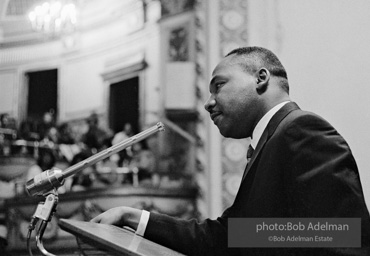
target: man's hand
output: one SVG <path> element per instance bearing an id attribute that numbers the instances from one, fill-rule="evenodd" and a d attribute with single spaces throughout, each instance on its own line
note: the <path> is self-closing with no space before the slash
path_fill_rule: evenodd
<path id="1" fill-rule="evenodd" d="M 118 226 L 120 227 L 127 226 L 136 230 L 139 223 L 142 211 L 141 210 L 129 207 L 121 206 L 123 207 L 116 207 L 108 210 L 92 219 L 90 222 L 98 223 L 107 224 Z"/>

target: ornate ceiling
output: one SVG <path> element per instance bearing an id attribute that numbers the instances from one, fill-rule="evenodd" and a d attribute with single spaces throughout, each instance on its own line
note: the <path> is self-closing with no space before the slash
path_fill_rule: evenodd
<path id="1" fill-rule="evenodd" d="M 47 40 L 52 40 L 56 38 L 46 38 L 44 34 L 34 31 L 28 18 L 28 12 L 37 4 L 45 1 L 42 0 L 0 0 L 0 48 L 5 48 L 36 43 Z M 111 22 L 120 18 L 130 12 L 134 11 L 143 6 L 143 0 L 103 0 L 75 0 L 79 13 L 78 30 L 81 32 L 96 28 L 100 26 L 106 25 Z"/>
<path id="2" fill-rule="evenodd" d="M 28 20 L 28 16 L 27 15 L 34 5 L 40 2 L 40 0 L 6 0 L 0 2 L 0 40 L 1 44 L 13 43 L 30 40 L 34 37 L 31 25 Z"/>

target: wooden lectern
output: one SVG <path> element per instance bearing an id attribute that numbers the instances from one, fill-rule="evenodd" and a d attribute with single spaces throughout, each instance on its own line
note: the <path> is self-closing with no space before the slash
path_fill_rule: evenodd
<path id="1" fill-rule="evenodd" d="M 125 255 L 134 256 L 184 256 L 184 255 L 137 235 L 132 231 L 124 228 L 120 228 L 112 225 L 100 224 L 74 220 L 60 219 L 59 226 L 64 230 L 76 236 L 80 248 L 83 254 L 89 256 L 89 252 L 95 255 L 99 252 L 103 255 L 107 255 L 107 253 L 114 255 L 127 256 Z"/>

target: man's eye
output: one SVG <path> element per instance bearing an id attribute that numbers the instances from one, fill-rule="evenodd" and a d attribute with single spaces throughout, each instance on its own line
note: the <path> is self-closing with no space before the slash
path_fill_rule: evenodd
<path id="1" fill-rule="evenodd" d="M 216 88 L 218 89 L 224 85 L 224 82 L 220 82 L 216 84 Z"/>

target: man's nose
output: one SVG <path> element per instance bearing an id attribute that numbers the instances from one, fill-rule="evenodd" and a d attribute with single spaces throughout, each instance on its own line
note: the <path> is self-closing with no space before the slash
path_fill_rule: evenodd
<path id="1" fill-rule="evenodd" d="M 215 98 L 211 95 L 205 103 L 204 106 L 206 110 L 210 112 L 213 107 L 214 107 L 216 103 Z"/>

